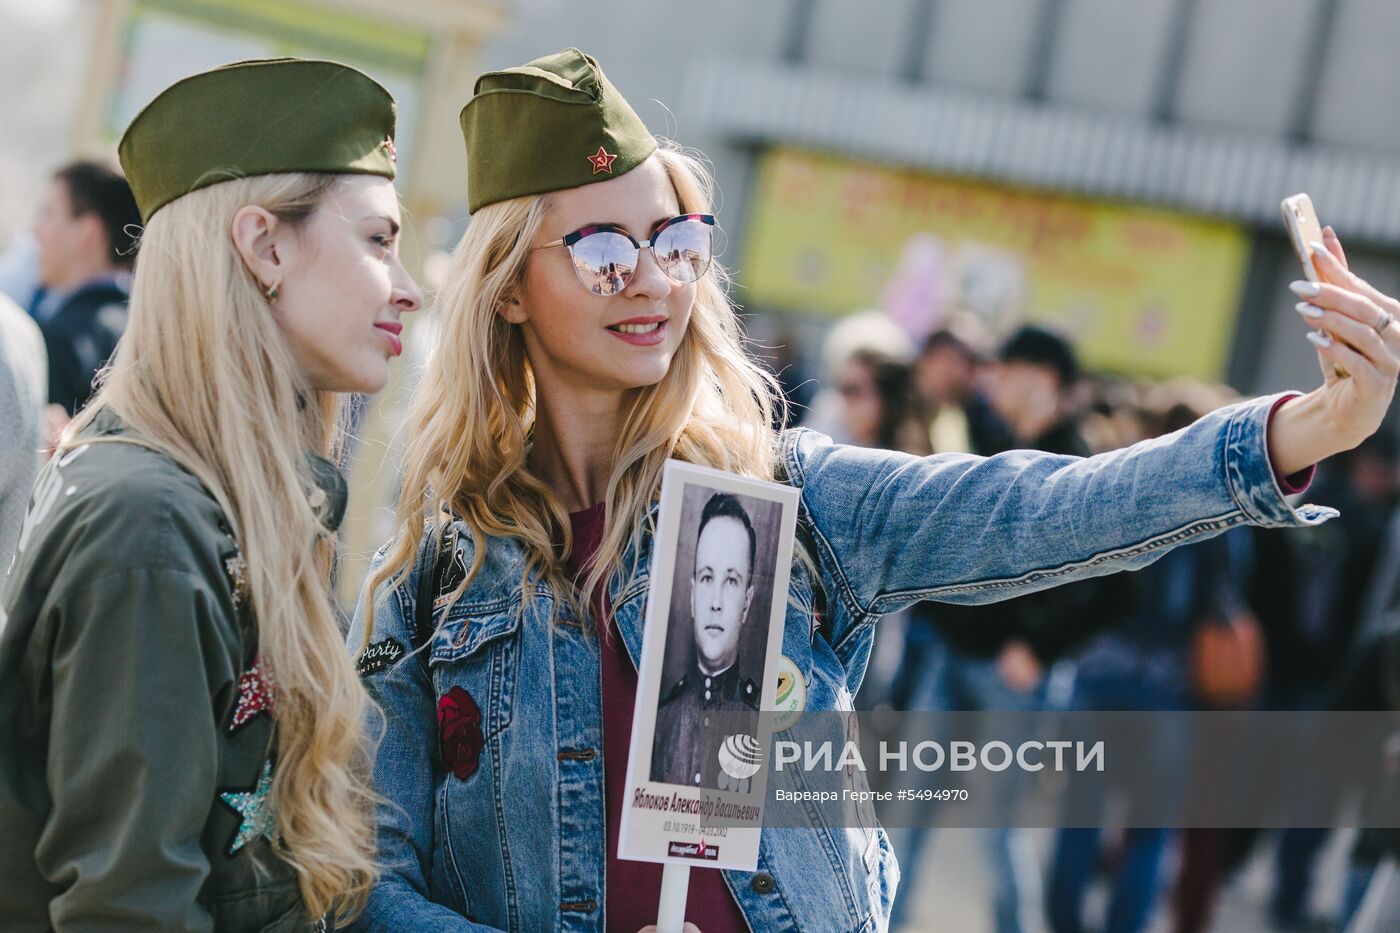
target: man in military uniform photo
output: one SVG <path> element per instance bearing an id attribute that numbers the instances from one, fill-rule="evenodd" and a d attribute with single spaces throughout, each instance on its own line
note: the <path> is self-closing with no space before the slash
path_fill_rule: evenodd
<path id="1" fill-rule="evenodd" d="M 739 662 L 741 638 L 755 591 L 753 581 L 756 539 L 752 521 L 737 497 L 727 493 L 714 493 L 705 504 L 698 525 L 690 602 L 694 653 L 687 673 L 668 687 L 663 685 L 654 734 L 651 774 L 652 781 L 720 789 L 738 789 L 737 782 L 719 770 L 718 753 L 727 733 L 754 732 L 760 696 L 759 684 L 742 675 Z"/>

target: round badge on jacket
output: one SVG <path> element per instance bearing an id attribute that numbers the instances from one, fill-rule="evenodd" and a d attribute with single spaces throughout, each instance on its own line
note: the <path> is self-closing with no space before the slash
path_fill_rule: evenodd
<path id="1" fill-rule="evenodd" d="M 781 656 L 778 672 L 778 682 L 775 700 L 774 732 L 785 731 L 797 722 L 805 708 L 807 684 L 796 664 L 786 656 Z"/>

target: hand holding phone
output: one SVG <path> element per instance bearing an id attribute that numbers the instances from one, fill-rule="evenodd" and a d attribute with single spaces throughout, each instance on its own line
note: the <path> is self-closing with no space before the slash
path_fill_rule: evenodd
<path id="1" fill-rule="evenodd" d="M 1283 199 L 1281 207 L 1286 228 L 1305 277 L 1310 282 L 1317 283 L 1321 281 L 1312 257 L 1311 243 L 1322 243 L 1323 237 L 1322 228 L 1310 198 L 1305 192 Z M 1332 369 L 1338 378 L 1345 378 L 1350 375 L 1341 367 L 1334 364 Z M 1328 334 L 1332 339 L 1336 339 L 1335 335 Z"/>

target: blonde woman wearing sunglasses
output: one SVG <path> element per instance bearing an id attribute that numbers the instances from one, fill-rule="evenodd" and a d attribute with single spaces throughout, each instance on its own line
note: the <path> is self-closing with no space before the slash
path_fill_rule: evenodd
<path id="1" fill-rule="evenodd" d="M 847 709 L 863 675 L 878 618 L 922 598 L 983 603 L 1084 577 L 1143 566 L 1170 548 L 1245 523 L 1285 526 L 1322 522 L 1331 510 L 1287 504 L 1279 476 L 1305 483 L 1310 465 L 1374 432 L 1389 403 L 1400 362 L 1400 335 L 1371 329 L 1396 304 L 1347 276 L 1339 259 L 1323 259 L 1332 282 L 1318 293 L 1325 328 L 1343 338 L 1319 352 L 1344 362 L 1354 379 L 1221 409 L 1174 436 L 1089 460 L 1020 451 L 983 459 L 968 455 L 917 456 L 838 446 L 808 431 L 774 431 L 774 381 L 747 356 L 723 269 L 711 257 L 710 178 L 698 160 L 655 140 L 591 58 L 573 49 L 481 78 L 462 115 L 472 216 L 440 297 L 441 337 L 412 408 L 397 533 L 377 557 L 350 638 L 383 716 L 376 771 L 383 875 L 360 922 L 361 930 L 639 930 L 656 918 L 661 866 L 615 859 L 656 499 L 663 462 L 670 457 L 800 488 L 802 541 L 781 650 L 805 679 L 807 710 Z M 757 872 L 693 870 L 686 917 L 703 931 L 885 929 L 899 873 L 883 832 L 817 826 L 764 830 Z"/>

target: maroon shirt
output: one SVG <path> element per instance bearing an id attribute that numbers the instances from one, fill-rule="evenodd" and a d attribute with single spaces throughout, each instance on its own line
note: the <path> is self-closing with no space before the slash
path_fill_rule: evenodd
<path id="1" fill-rule="evenodd" d="M 611 624 L 601 644 L 601 667 L 605 801 L 607 813 L 605 907 L 607 933 L 633 933 L 657 921 L 663 865 L 616 858 L 638 679 L 637 672 L 615 626 Z M 749 928 L 719 869 L 696 867 L 690 873 L 685 918 L 705 933 L 748 933 Z M 600 503 L 587 510 L 570 514 L 574 548 L 565 563 L 572 574 L 590 566 L 602 538 L 606 504 Z M 606 586 L 601 586 L 591 602 L 595 620 L 606 618 Z"/>

